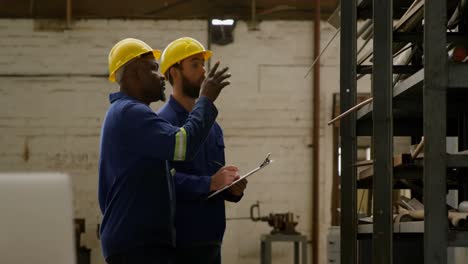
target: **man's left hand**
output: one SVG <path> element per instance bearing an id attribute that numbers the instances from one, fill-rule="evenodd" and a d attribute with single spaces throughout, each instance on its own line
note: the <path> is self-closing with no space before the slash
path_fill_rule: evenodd
<path id="1" fill-rule="evenodd" d="M 242 196 L 243 193 L 246 188 L 248 181 L 247 183 L 247 179 L 243 179 L 234 185 L 229 188 L 228 190 L 230 193 L 231 194 L 235 196 Z"/>

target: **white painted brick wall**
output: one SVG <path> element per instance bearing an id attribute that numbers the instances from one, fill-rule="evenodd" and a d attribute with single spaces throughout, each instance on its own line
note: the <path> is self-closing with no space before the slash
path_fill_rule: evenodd
<path id="1" fill-rule="evenodd" d="M 103 263 L 96 234 L 96 226 L 100 219 L 97 201 L 97 167 L 100 126 L 108 105 L 107 94 L 118 89 L 103 78 L 86 76 L 107 74 L 107 53 L 116 41 L 126 37 L 141 38 L 154 47 L 162 47 L 179 36 L 192 36 L 206 44 L 206 21 L 173 21 L 87 20 L 76 21 L 71 30 L 44 30 L 46 22 L 30 20 L 0 20 L 0 75 L 42 74 L 53 75 L 48 77 L 0 77 L 0 171 L 62 171 L 73 175 L 76 217 L 86 217 L 87 231 L 82 240 L 85 246 L 92 248 L 92 263 Z M 227 161 L 237 165 L 244 171 L 258 165 L 267 152 L 271 152 L 276 162 L 269 168 L 250 179 L 245 197 L 240 204 L 227 204 L 227 217 L 248 216 L 250 204 L 260 201 L 262 214 L 290 212 L 300 216 L 298 230 L 310 238 L 312 206 L 312 148 L 312 76 L 303 77 L 312 60 L 312 22 L 277 21 L 260 23 L 258 31 L 248 31 L 245 23 L 239 21 L 234 32 L 235 43 L 225 46 L 212 45 L 215 58 L 230 66 L 232 85 L 225 90 L 217 103 L 220 113 L 219 119 L 225 131 Z M 321 130 L 320 185 L 321 194 L 320 209 L 320 263 L 325 263 L 327 229 L 330 223 L 330 207 L 332 172 L 332 129 L 325 124 L 331 116 L 333 93 L 339 91 L 338 38 L 322 58 Z M 259 263 L 259 236 L 271 230 L 266 223 L 255 223 L 248 220 L 228 221 L 223 251 L 224 264 L 242 263 Z M 274 263 L 288 263 L 292 258 L 292 246 L 274 245 Z M 334 32 L 334 28 L 324 25 L 322 29 L 322 48 Z M 60 28 L 60 24 L 48 22 L 50 28 Z M 155 110 L 161 104 L 153 104 Z"/>

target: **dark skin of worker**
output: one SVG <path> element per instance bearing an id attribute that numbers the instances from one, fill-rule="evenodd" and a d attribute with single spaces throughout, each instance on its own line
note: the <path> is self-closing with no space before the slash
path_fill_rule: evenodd
<path id="1" fill-rule="evenodd" d="M 152 53 L 148 53 L 128 63 L 125 67 L 120 84 L 120 91 L 143 102 L 148 105 L 159 100 L 165 101 L 166 99 L 164 92 L 165 88 L 165 77 L 158 72 L 159 66 Z M 222 68 L 224 69 L 217 71 L 219 63 L 218 61 L 210 71 L 207 77 L 202 83 L 200 91 L 200 96 L 204 96 L 214 103 L 223 88 L 231 83 L 225 79 L 230 78 L 230 74 L 226 73 L 229 67 Z"/>
<path id="2" fill-rule="evenodd" d="M 195 54 L 183 60 L 175 66 L 169 69 L 169 73 L 172 78 L 173 94 L 174 97 L 189 113 L 195 104 L 195 100 L 198 98 L 203 82 L 209 78 L 206 77 L 205 62 L 204 58 L 202 54 Z M 238 168 L 234 166 L 224 166 L 215 173 L 211 178 L 210 191 L 218 190 L 238 179 Z M 243 179 L 227 190 L 233 195 L 241 196 L 247 185 L 247 180 Z"/>

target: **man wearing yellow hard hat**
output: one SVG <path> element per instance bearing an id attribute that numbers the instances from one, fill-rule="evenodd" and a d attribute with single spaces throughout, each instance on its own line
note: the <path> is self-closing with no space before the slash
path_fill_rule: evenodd
<path id="1" fill-rule="evenodd" d="M 196 263 L 205 264 L 221 264 L 221 245 L 225 228 L 225 201 L 238 202 L 241 198 L 246 185 L 246 180 L 242 181 L 218 195 L 208 200 L 205 199 L 209 193 L 220 189 L 238 178 L 238 169 L 234 166 L 225 166 L 224 144 L 223 133 L 219 124 L 215 122 L 207 139 L 196 156 L 192 161 L 174 161 L 170 163 L 175 170 L 174 178 L 176 194 L 176 264 Z M 193 38 L 185 37 L 173 41 L 164 50 L 161 59 L 161 73 L 165 75 L 173 87 L 173 92 L 168 101 L 157 113 L 162 117 L 169 121 L 172 125 L 179 126 L 189 118 L 189 114 L 194 107 L 206 73 L 204 65 L 206 60 L 210 58 L 212 52 L 204 48 L 202 44 Z M 222 69 L 223 74 L 228 69 Z"/>
<path id="2" fill-rule="evenodd" d="M 193 159 L 210 131 L 217 115 L 217 110 L 213 103 L 223 87 L 227 85 L 227 75 L 217 71 L 217 63 L 201 87 L 200 96 L 186 121 L 179 126 L 173 126 L 149 108 L 150 103 L 164 99 L 165 79 L 158 71 L 159 67 L 157 60 L 161 51 L 155 50 L 141 40 L 129 38 L 119 41 L 109 52 L 109 80 L 119 84 L 120 91 L 109 95 L 110 105 L 102 125 L 99 164 L 99 203 L 103 216 L 100 232 L 103 255 L 109 264 L 140 263 L 151 264 L 172 263 L 175 240 L 174 218 L 175 210 L 175 193 L 173 180 L 167 161 L 177 160 L 181 161 Z"/>

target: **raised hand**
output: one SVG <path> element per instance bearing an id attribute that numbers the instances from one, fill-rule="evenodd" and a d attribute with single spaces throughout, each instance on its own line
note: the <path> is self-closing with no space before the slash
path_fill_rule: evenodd
<path id="1" fill-rule="evenodd" d="M 226 73 L 229 68 L 227 67 L 223 68 L 222 70 L 218 71 L 217 70 L 219 66 L 220 62 L 218 60 L 215 64 L 208 74 L 208 75 L 205 79 L 201 85 L 200 95 L 205 96 L 213 102 L 216 100 L 220 93 L 223 88 L 231 83 L 227 80 L 231 75 L 230 73 Z"/>

